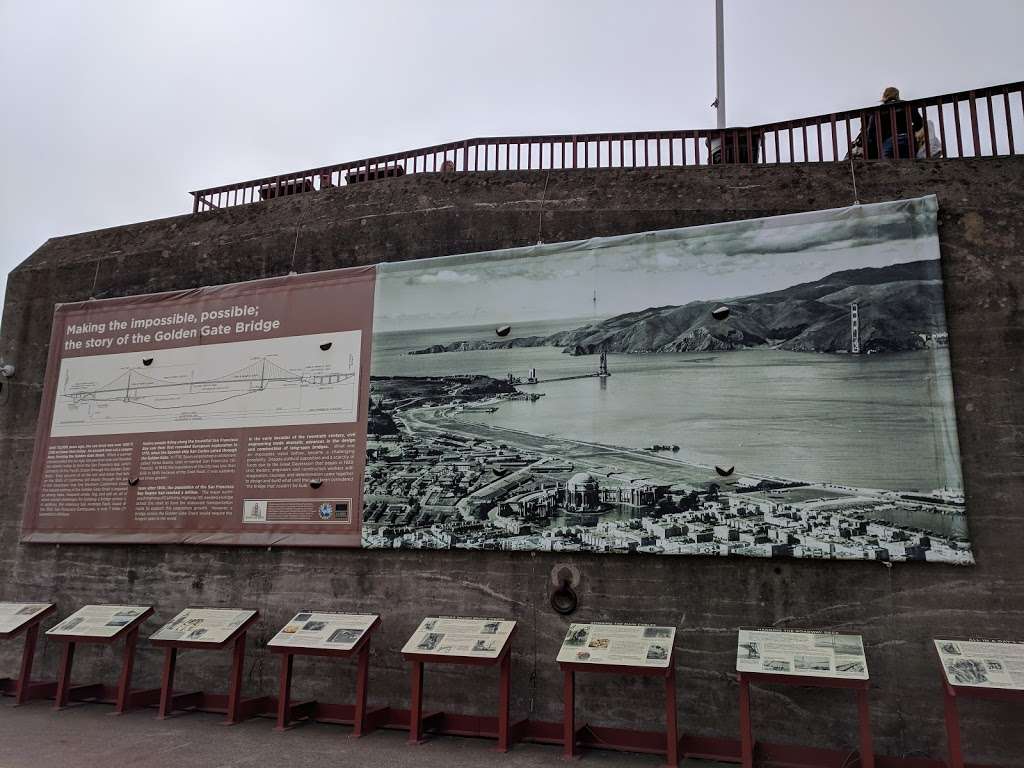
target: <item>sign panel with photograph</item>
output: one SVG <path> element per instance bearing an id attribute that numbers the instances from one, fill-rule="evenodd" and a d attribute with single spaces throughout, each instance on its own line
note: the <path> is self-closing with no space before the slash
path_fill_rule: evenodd
<path id="1" fill-rule="evenodd" d="M 229 639 L 234 632 L 257 613 L 253 610 L 224 609 L 214 608 L 189 608 L 182 611 L 173 619 L 151 636 L 149 640 L 160 640 L 205 643 L 222 643 Z"/>
<path id="2" fill-rule="evenodd" d="M 0 636 L 13 633 L 51 607 L 51 603 L 0 602 Z"/>
<path id="3" fill-rule="evenodd" d="M 739 630 L 736 671 L 753 673 L 867 680 L 869 676 L 862 638 L 858 635 L 827 632 L 761 628 Z"/>
<path id="4" fill-rule="evenodd" d="M 496 658 L 501 655 L 516 625 L 515 621 L 491 618 L 441 617 L 429 617 L 424 619 L 402 649 L 402 653 L 485 658 Z"/>
<path id="5" fill-rule="evenodd" d="M 64 619 L 45 633 L 49 636 L 81 636 L 101 638 L 112 638 L 149 610 L 151 606 L 111 605 L 86 605 Z"/>
<path id="6" fill-rule="evenodd" d="M 616 665 L 636 667 L 668 667 L 672 654 L 676 628 L 650 625 L 595 623 L 588 624 L 572 623 L 569 627 L 557 657 L 557 662 L 567 662 L 606 665 Z"/>
<path id="7" fill-rule="evenodd" d="M 946 679 L 950 685 L 972 687 L 1024 690 L 1024 642 L 1016 641 L 970 640 L 941 640 L 934 641 Z"/>
<path id="8" fill-rule="evenodd" d="M 521 551 L 556 551 L 972 563 L 955 420 L 935 196 L 839 209 L 385 264 L 174 293 L 68 304 L 57 308 L 23 529 L 26 541 L 138 541 Z"/>
<path id="9" fill-rule="evenodd" d="M 353 614 L 325 612 L 303 611 L 295 615 L 270 641 L 267 645 L 310 649 L 345 650 L 353 648 L 363 637 L 368 630 L 380 617 L 375 614 Z"/>
<path id="10" fill-rule="evenodd" d="M 56 309 L 24 526 L 27 541 L 136 541 L 235 544 L 358 546 L 366 418 L 374 269 L 369 267 L 160 294 L 61 305 Z"/>

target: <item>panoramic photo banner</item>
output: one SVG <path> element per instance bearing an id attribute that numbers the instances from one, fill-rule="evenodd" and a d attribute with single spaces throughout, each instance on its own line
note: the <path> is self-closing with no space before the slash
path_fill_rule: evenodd
<path id="1" fill-rule="evenodd" d="M 555 551 L 972 562 L 960 471 L 934 197 L 801 214 L 341 270 L 208 289 L 60 306 L 57 311 L 23 538 L 30 541 L 174 541 L 390 548 Z"/>

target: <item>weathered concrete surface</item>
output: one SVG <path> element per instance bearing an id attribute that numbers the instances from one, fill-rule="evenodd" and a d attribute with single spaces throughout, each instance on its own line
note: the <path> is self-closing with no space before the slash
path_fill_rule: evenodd
<path id="1" fill-rule="evenodd" d="M 184 714 L 165 721 L 155 720 L 152 710 L 132 712 L 112 721 L 109 706 L 86 705 L 58 712 L 39 702 L 18 709 L 0 702 L 0 765 L 4 768 L 109 768 L 129 764 L 134 768 L 267 768 L 271 766 L 376 766 L 380 768 L 476 768 L 482 765 L 500 765 L 504 768 L 549 768 L 560 763 L 560 747 L 519 743 L 507 754 L 496 753 L 491 742 L 467 738 L 437 738 L 410 749 L 405 731 L 378 731 L 358 740 L 350 738 L 351 729 L 333 725 L 305 725 L 282 734 L 274 732 L 272 719 L 250 720 L 231 728 L 222 727 L 222 715 Z M 586 753 L 586 767 L 656 768 L 665 762 L 658 757 L 593 751 Z M 680 768 L 729 768 L 728 764 L 686 759 Z"/>
<path id="2" fill-rule="evenodd" d="M 970 161 L 857 165 L 857 185 L 862 203 L 936 193 L 940 201 L 940 225 L 961 445 L 977 567 L 964 569 L 942 566 L 642 557 L 244 549 L 171 546 L 30 546 L 18 544 L 21 508 L 32 450 L 53 303 L 183 288 L 329 268 L 843 206 L 853 202 L 849 165 L 569 171 L 408 177 L 217 212 L 173 218 L 51 240 L 10 275 L 0 351 L 19 373 L 0 412 L 0 599 L 55 599 L 64 615 L 84 601 L 138 601 L 157 605 L 153 628 L 187 604 L 257 606 L 265 616 L 252 635 L 247 684 L 271 692 L 277 663 L 259 648 L 298 607 L 382 612 L 385 620 L 372 658 L 371 699 L 405 707 L 409 682 L 397 651 L 425 612 L 515 616 L 521 623 L 514 660 L 514 714 L 550 720 L 560 717 L 560 677 L 553 659 L 567 622 L 548 608 L 549 573 L 560 562 L 573 562 L 582 573 L 580 618 L 679 624 L 680 720 L 684 732 L 736 737 L 738 711 L 733 659 L 737 626 L 764 624 L 847 629 L 864 633 L 871 667 L 873 720 L 879 754 L 940 756 L 945 751 L 938 671 L 929 640 L 938 635 L 1024 637 L 1024 516 L 1019 505 L 1024 493 L 1024 277 L 1024 157 Z M 775 687 L 754 692 L 755 728 L 774 742 L 839 746 L 857 743 L 852 695 Z M 580 710 L 601 724 L 654 728 L 661 724 L 657 684 L 591 675 L 580 683 Z M 963 706 L 965 737 L 971 759 L 1023 766 L 1024 738 L 1019 708 L 971 701 Z M 457 711 L 488 710 L 497 702 L 490 674 L 440 668 L 427 674 L 427 702 Z M 304 660 L 297 665 L 297 694 L 340 700 L 354 680 L 350 668 Z M 181 685 L 202 684 L 213 691 L 227 678 L 227 658 L 190 652 L 179 663 Z M 89 648 L 75 661 L 83 676 L 116 675 L 116 656 Z M 160 655 L 143 642 L 137 667 L 140 685 L 158 682 Z M 16 667 L 15 647 L 0 646 L 0 670 Z M 47 643 L 40 668 L 53 673 L 56 649 Z"/>

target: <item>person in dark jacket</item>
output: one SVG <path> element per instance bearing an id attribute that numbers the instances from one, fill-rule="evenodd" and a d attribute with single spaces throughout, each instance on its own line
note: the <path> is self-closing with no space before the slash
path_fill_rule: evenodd
<path id="1" fill-rule="evenodd" d="M 900 99 L 899 89 L 889 85 L 883 92 L 882 101 L 883 108 L 870 115 L 868 127 L 866 153 L 869 158 L 876 158 L 879 137 L 881 142 L 882 158 L 911 158 L 916 156 L 916 148 L 913 135 L 923 126 L 922 116 L 917 109 L 910 109 L 911 127 L 907 126 L 907 110 Z M 895 121 L 895 137 L 892 129 Z"/>

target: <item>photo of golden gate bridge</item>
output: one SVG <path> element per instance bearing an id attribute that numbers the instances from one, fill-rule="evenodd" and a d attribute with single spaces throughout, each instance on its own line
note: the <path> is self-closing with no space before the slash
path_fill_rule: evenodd
<path id="1" fill-rule="evenodd" d="M 759 223 L 738 222 L 717 239 L 698 228 L 659 233 L 659 248 L 635 245 L 642 236 L 587 241 L 587 248 L 528 249 L 388 265 L 378 275 L 362 532 L 364 547 L 569 551 L 972 563 L 957 445 L 937 239 L 882 221 L 829 221 L 823 211 L 821 221 L 769 244 Z"/>

